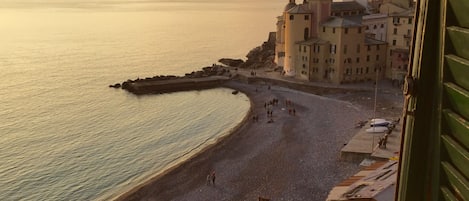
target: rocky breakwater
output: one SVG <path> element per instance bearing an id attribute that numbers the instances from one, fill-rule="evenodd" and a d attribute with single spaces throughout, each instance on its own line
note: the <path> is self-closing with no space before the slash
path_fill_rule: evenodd
<path id="1" fill-rule="evenodd" d="M 205 67 L 200 71 L 195 71 L 191 73 L 188 73 L 183 76 L 168 75 L 164 75 L 149 77 L 142 79 L 138 78 L 134 80 L 128 80 L 122 83 L 123 84 L 118 83 L 108 86 L 114 88 L 121 88 L 127 91 L 137 95 L 150 94 L 156 94 L 173 92 L 182 91 L 206 89 L 218 87 L 226 81 L 231 79 L 231 75 L 230 71 L 222 66 L 217 65 L 213 64 L 215 65 L 209 67 Z"/>
<path id="2" fill-rule="evenodd" d="M 268 40 L 261 45 L 251 50 L 247 55 L 247 60 L 237 59 L 223 58 L 218 61 L 223 65 L 214 64 L 211 66 L 205 67 L 201 70 L 185 74 L 184 76 L 164 75 L 149 77 L 142 79 L 138 78 L 134 80 L 128 80 L 122 83 L 118 83 L 108 86 L 112 88 L 121 88 L 137 95 L 148 94 L 155 94 L 181 91 L 205 89 L 218 87 L 233 77 L 229 69 L 234 67 L 236 71 L 238 68 L 249 69 L 255 69 L 262 68 L 267 70 L 265 71 L 278 70 L 274 62 L 275 52 L 275 32 L 271 32 L 269 35 Z"/>

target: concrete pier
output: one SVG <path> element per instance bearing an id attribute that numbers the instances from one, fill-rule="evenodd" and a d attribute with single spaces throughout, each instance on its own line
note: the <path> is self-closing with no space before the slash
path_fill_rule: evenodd
<path id="1" fill-rule="evenodd" d="M 369 123 L 361 128 L 355 135 L 341 150 L 340 156 L 342 160 L 351 161 L 360 161 L 366 158 L 371 158 L 380 160 L 387 160 L 391 158 L 399 155 L 400 148 L 401 134 L 401 124 L 398 124 L 394 130 L 388 136 L 386 148 L 382 148 L 378 147 L 379 138 L 384 136 L 386 133 L 370 133 L 366 132 L 366 129 L 370 128 Z"/>

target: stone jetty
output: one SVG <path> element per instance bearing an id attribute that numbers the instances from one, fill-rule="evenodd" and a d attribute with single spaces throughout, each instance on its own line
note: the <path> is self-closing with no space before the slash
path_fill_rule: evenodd
<path id="1" fill-rule="evenodd" d="M 271 32 L 269 35 L 268 40 L 261 45 L 253 49 L 246 55 L 247 59 L 246 61 L 239 59 L 223 58 L 218 61 L 221 65 L 214 64 L 203 68 L 199 71 L 188 73 L 183 76 L 165 75 L 143 78 L 144 79 L 138 78 L 134 80 L 128 80 L 122 83 L 111 84 L 109 87 L 114 88 L 121 88 L 136 95 L 165 93 L 182 91 L 206 89 L 219 87 L 227 81 L 232 79 L 237 73 L 232 74 L 229 69 L 239 70 L 237 68 L 244 69 L 271 68 L 277 67 L 274 62 L 275 32 Z"/>

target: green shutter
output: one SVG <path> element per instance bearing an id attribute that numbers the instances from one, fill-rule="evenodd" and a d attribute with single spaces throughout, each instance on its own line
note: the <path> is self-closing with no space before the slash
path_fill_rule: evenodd
<path id="1" fill-rule="evenodd" d="M 404 128 L 398 191 L 398 200 L 435 200 L 453 200 L 458 201 L 469 200 L 469 0 L 424 0 L 418 1 L 417 10 L 416 28 L 414 32 L 411 71 L 409 75 L 414 79 L 407 79 L 407 88 L 411 88 L 406 101 L 405 128 Z"/>
<path id="2" fill-rule="evenodd" d="M 441 193 L 440 198 L 444 198 L 446 193 L 449 193 L 460 200 L 469 200 L 469 134 L 469 65 L 469 29 L 467 29 L 469 25 L 469 1 L 465 0 L 449 0 L 447 5 L 446 16 L 443 16 L 443 22 L 446 22 L 442 28 L 446 33 L 447 37 L 444 38 L 445 47 L 443 52 L 444 56 L 442 64 L 443 72 L 442 80 L 444 89 L 442 96 L 443 108 L 441 116 L 443 116 L 441 124 L 441 156 L 440 185 Z M 447 189 L 448 191 L 442 190 Z"/>

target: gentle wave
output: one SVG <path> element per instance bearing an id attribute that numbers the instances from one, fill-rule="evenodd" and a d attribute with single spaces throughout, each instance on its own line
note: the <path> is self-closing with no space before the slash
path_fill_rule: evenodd
<path id="1" fill-rule="evenodd" d="M 230 89 L 219 89 L 144 96 L 135 96 L 122 90 L 108 88 L 107 85 L 126 80 L 164 74 L 182 75 L 209 65 L 223 57 L 244 57 L 248 50 L 262 43 L 266 38 L 268 32 L 275 29 L 275 17 L 284 3 L 273 3 L 267 0 L 256 2 L 240 0 L 228 3 L 216 1 L 177 3 L 158 1 L 149 9 L 122 4 L 115 7 L 77 10 L 43 7 L 36 9 L 34 4 L 29 4 L 28 10 L 8 8 L 7 3 L 2 3 L 0 15 L 0 45 L 0 98 L 2 102 L 0 112 L 0 192 L 1 200 L 83 200 L 104 199 L 131 187 L 160 172 L 186 159 L 230 132 L 245 116 L 251 104 L 244 94 L 233 96 Z M 170 8 L 171 12 L 161 8 Z"/>

